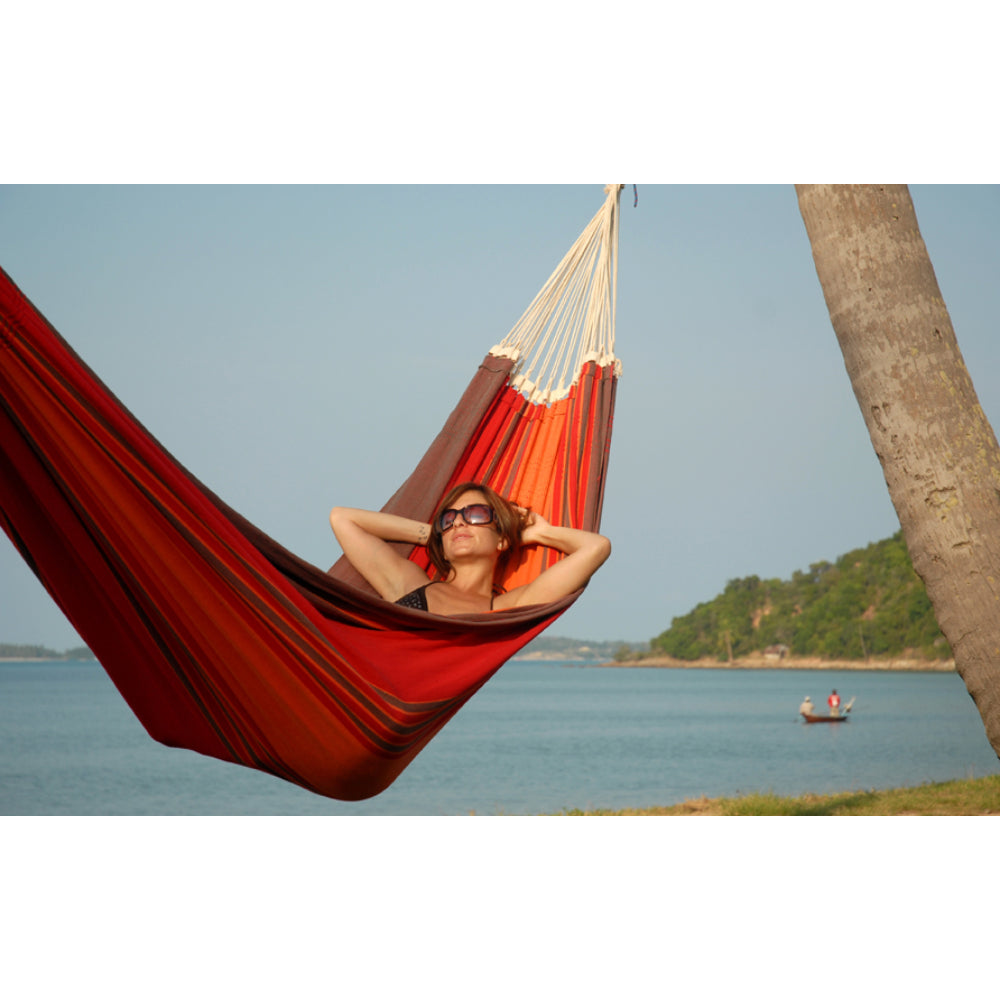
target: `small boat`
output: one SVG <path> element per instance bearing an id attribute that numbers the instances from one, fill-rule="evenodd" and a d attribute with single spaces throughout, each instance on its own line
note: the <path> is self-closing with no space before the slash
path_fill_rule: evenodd
<path id="1" fill-rule="evenodd" d="M 835 723 L 846 722 L 856 697 L 852 697 L 845 707 L 842 714 L 832 715 L 821 715 L 804 712 L 800 713 L 807 724 L 816 723 Z"/>
<path id="2" fill-rule="evenodd" d="M 839 723 L 848 721 L 848 714 L 834 716 L 826 715 L 819 715 L 802 713 L 802 716 L 807 724 L 814 723 Z"/>

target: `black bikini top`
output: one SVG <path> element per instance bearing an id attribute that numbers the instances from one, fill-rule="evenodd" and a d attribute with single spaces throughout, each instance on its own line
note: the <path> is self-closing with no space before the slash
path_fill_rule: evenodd
<path id="1" fill-rule="evenodd" d="M 431 584 L 426 584 L 406 594 L 395 602 L 397 605 L 413 609 L 424 611 L 428 611 L 426 596 L 426 589 Z"/>
<path id="2" fill-rule="evenodd" d="M 422 611 L 428 611 L 426 592 L 427 588 L 432 585 L 434 581 L 430 582 L 406 594 L 395 602 L 396 605 Z M 490 610 L 493 610 L 493 602 L 495 595 L 491 595 L 490 606 Z"/>

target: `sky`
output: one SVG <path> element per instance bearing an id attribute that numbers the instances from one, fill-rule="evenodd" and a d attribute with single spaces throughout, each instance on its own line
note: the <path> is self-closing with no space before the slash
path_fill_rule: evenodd
<path id="1" fill-rule="evenodd" d="M 603 183 L 562 185 L 9 185 L 0 187 L 0 265 L 132 412 L 189 470 L 240 512 L 298 555 L 325 569 L 340 555 L 326 518 L 333 504 L 379 508 L 406 477 L 448 415 L 487 350 L 507 333 L 603 200 Z M 616 352 L 622 365 L 602 529 L 613 541 L 613 555 L 550 635 L 644 643 L 737 577 L 779 578 L 891 535 L 899 526 L 838 350 L 792 185 L 639 184 L 622 193 Z M 987 416 L 1000 423 L 1000 341 L 994 330 L 1000 304 L 1000 186 L 916 184 L 910 187 L 919 223 L 964 355 Z M 68 648 L 81 641 L 4 536 L 0 541 L 0 641 Z"/>

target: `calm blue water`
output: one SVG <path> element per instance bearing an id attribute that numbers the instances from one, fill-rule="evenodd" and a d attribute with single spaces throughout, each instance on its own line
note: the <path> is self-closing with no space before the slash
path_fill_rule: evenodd
<path id="1" fill-rule="evenodd" d="M 1000 772 L 975 707 L 957 675 L 783 671 L 665 670 L 515 662 L 507 665 L 435 739 L 387 792 L 363 803 L 342 803 L 316 796 L 271 776 L 154 743 L 145 733 L 98 665 L 91 663 L 0 663 L 0 813 L 7 815 L 368 815 L 539 814 L 575 808 L 619 808 L 674 804 L 689 798 L 766 791 L 788 794 L 897 787 Z M 822 705 L 831 687 L 857 700 L 848 723 L 835 726 L 806 726 L 796 717 L 797 707 L 805 693 Z"/>

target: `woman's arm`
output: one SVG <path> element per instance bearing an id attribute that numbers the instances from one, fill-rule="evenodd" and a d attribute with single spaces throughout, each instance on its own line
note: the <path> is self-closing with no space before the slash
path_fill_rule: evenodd
<path id="1" fill-rule="evenodd" d="M 563 598 L 583 587 L 610 555 L 611 544 L 608 538 L 596 533 L 574 528 L 554 526 L 536 512 L 526 512 L 526 521 L 522 533 L 522 545 L 545 545 L 564 553 L 565 557 L 544 571 L 533 581 L 497 598 L 495 605 L 498 609 L 550 602 Z"/>
<path id="2" fill-rule="evenodd" d="M 385 600 L 394 601 L 428 581 L 427 575 L 414 563 L 397 552 L 388 542 L 400 542 L 425 545 L 430 536 L 430 524 L 396 515 L 353 508 L 335 507 L 330 511 L 330 523 L 338 542 L 352 565 Z"/>

